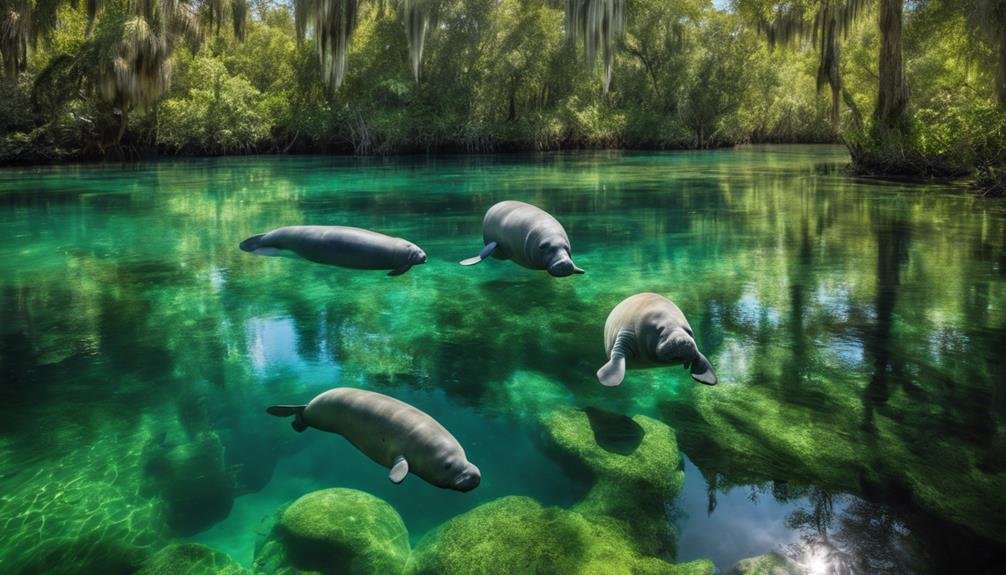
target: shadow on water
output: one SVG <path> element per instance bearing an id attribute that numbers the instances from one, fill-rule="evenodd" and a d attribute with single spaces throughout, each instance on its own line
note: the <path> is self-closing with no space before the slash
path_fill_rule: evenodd
<path id="1" fill-rule="evenodd" d="M 631 418 L 623 415 L 606 411 L 592 407 L 588 407 L 583 410 L 586 413 L 597 444 L 605 450 L 622 455 L 629 455 L 633 453 L 642 441 L 644 433 L 643 428 Z"/>

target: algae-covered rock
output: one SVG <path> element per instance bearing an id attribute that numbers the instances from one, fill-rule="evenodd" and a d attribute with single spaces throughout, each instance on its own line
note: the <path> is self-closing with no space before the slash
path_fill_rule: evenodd
<path id="1" fill-rule="evenodd" d="M 374 573 L 389 574 L 402 573 L 410 552 L 408 533 L 400 515 L 386 502 L 365 492 L 343 488 L 333 488 L 310 493 L 298 499 L 278 513 L 276 524 L 267 539 L 256 553 L 254 567 L 255 573 L 287 573 L 357 574 Z"/>
<path id="2" fill-rule="evenodd" d="M 592 521 L 580 513 L 559 508 L 545 508 L 529 497 L 509 496 L 480 506 L 450 520 L 424 537 L 417 546 L 409 563 L 408 572 L 412 575 L 498 574 L 529 573 L 607 575 L 630 574 L 709 575 L 715 571 L 712 563 L 704 560 L 676 566 L 656 558 L 641 556 L 625 534 L 602 523 Z"/>
<path id="3" fill-rule="evenodd" d="M 771 552 L 766 554 L 741 560 L 732 567 L 725 575 L 802 575 L 803 572 L 795 562 L 776 552 Z"/>
<path id="4" fill-rule="evenodd" d="M 135 575 L 245 575 L 249 572 L 224 553 L 212 549 L 202 544 L 190 543 L 169 545 L 150 557 Z"/>
<path id="5" fill-rule="evenodd" d="M 550 412 L 542 418 L 546 441 L 562 462 L 590 478 L 594 483 L 585 498 L 572 508 L 576 511 L 600 520 L 610 521 L 613 527 L 626 531 L 644 553 L 673 556 L 674 535 L 665 511 L 665 502 L 674 498 L 683 487 L 684 477 L 674 432 L 665 424 L 645 416 L 627 417 L 590 408 L 586 410 L 563 408 Z"/>
<path id="6" fill-rule="evenodd" d="M 232 507 L 235 494 L 234 472 L 225 466 L 223 447 L 217 434 L 212 432 L 202 432 L 192 441 L 173 446 L 159 445 L 153 448 L 147 466 L 147 472 L 154 489 L 164 502 L 167 523 L 177 534 L 190 535 L 199 532 L 226 518 Z"/>

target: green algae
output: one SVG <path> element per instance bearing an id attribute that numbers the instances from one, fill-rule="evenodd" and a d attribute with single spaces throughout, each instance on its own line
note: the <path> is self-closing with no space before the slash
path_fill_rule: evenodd
<path id="1" fill-rule="evenodd" d="M 620 531 L 609 527 L 603 522 L 595 522 L 575 511 L 544 507 L 532 499 L 518 496 L 510 496 L 480 506 L 449 521 L 423 538 L 414 551 L 409 563 L 409 574 L 490 574 L 535 573 L 614 575 L 623 574 L 711 575 L 715 570 L 711 563 L 702 561 L 681 565 L 673 565 L 656 558 L 640 556 L 630 538 Z"/>
<path id="2" fill-rule="evenodd" d="M 277 520 L 269 536 L 256 551 L 254 569 L 256 573 L 282 573 L 290 575 L 312 573 L 333 574 L 402 573 L 410 552 L 408 533 L 400 516 L 388 503 L 365 492 L 343 488 L 333 488 L 304 495 L 277 513 Z"/>
<path id="3" fill-rule="evenodd" d="M 143 425 L 131 430 L 108 424 L 103 430 L 102 437 L 89 445 L 81 445 L 71 439 L 72 434 L 57 434 L 48 448 L 59 450 L 63 456 L 39 466 L 0 450 L 0 469 L 4 469 L 3 490 L 0 499 L 0 530 L 3 534 L 4 551 L 0 555 L 0 572 L 29 574 L 68 573 L 131 573 L 142 563 L 145 557 L 168 536 L 159 501 L 141 495 L 147 447 L 153 426 Z"/>
<path id="4" fill-rule="evenodd" d="M 793 561 L 776 552 L 772 552 L 764 555 L 744 559 L 740 561 L 729 570 L 725 575 L 801 575 L 802 571 Z"/>
<path id="5" fill-rule="evenodd" d="M 151 490 L 157 493 L 165 505 L 166 520 L 170 528 L 180 535 L 188 535 L 199 532 L 227 516 L 232 506 L 235 493 L 235 472 L 225 466 L 223 445 L 215 432 L 198 432 L 192 440 L 176 445 L 157 444 L 150 448 L 146 471 Z"/>
<path id="6" fill-rule="evenodd" d="M 667 425 L 646 416 L 621 417 L 639 428 L 638 444 L 628 453 L 607 450 L 598 442 L 597 435 L 605 432 L 598 420 L 603 416 L 590 417 L 587 411 L 562 407 L 542 416 L 546 442 L 574 471 L 584 473 L 592 484 L 584 499 L 573 506 L 573 510 L 623 532 L 642 552 L 653 555 L 673 556 L 675 536 L 665 509 L 667 501 L 672 500 L 680 491 L 685 479 L 674 433 Z M 610 414 L 606 418 L 617 420 L 618 416 Z"/>
<path id="7" fill-rule="evenodd" d="M 212 549 L 204 545 L 193 543 L 171 544 L 160 550 L 148 559 L 135 575 L 248 575 L 249 571 L 245 569 L 224 553 Z"/>

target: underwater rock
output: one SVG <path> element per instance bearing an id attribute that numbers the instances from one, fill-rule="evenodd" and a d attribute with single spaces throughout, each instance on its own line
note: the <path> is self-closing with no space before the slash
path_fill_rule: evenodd
<path id="1" fill-rule="evenodd" d="M 803 572 L 795 562 L 776 552 L 771 552 L 766 554 L 739 560 L 725 575 L 802 575 Z"/>
<path id="2" fill-rule="evenodd" d="M 204 545 L 195 543 L 171 544 L 150 557 L 135 575 L 245 575 L 249 572 L 223 552 L 217 551 Z"/>
<path id="3" fill-rule="evenodd" d="M 509 496 L 482 505 L 450 520 L 422 538 L 412 554 L 407 572 L 411 575 L 501 574 L 526 573 L 619 575 L 624 574 L 710 575 L 714 572 L 714 565 L 706 560 L 675 565 L 654 557 L 646 557 L 638 553 L 628 534 L 599 522 L 592 521 L 580 513 L 553 507 L 543 507 L 533 499 L 521 496 Z"/>
<path id="4" fill-rule="evenodd" d="M 683 485 L 684 475 L 674 433 L 666 424 L 644 416 L 628 417 L 592 408 L 585 410 L 562 408 L 549 413 L 542 418 L 547 445 L 557 456 L 559 461 L 579 475 L 585 475 L 594 482 L 586 497 L 574 506 L 574 510 L 590 517 L 617 522 L 622 529 L 630 533 L 643 553 L 673 556 L 675 536 L 665 510 L 665 504 L 679 493 Z"/>
<path id="5" fill-rule="evenodd" d="M 225 466 L 223 445 L 215 432 L 203 432 L 198 434 L 194 440 L 180 445 L 170 446 L 162 440 L 154 442 L 146 468 L 146 472 L 153 490 L 159 494 L 165 505 L 166 520 L 171 529 L 181 535 L 189 535 L 200 532 L 227 517 L 232 507 L 235 494 L 235 481 L 233 471 Z"/>
<path id="6" fill-rule="evenodd" d="M 254 573 L 273 573 L 280 572 L 291 575 L 303 573 L 342 574 L 401 573 L 405 567 L 410 551 L 408 533 L 401 518 L 391 505 L 376 497 L 361 491 L 344 488 L 334 488 L 313 492 L 303 496 L 278 512 L 276 524 L 268 537 L 255 552 Z"/>

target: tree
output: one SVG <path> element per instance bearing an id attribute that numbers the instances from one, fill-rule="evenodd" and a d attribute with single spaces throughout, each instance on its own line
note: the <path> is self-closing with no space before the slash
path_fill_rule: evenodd
<path id="1" fill-rule="evenodd" d="M 996 54 L 996 67 L 995 86 L 998 104 L 1000 108 L 1006 108 L 1006 3 L 1001 0 L 970 0 L 972 4 L 969 11 L 969 19 L 973 26 L 983 33 Z"/>
<path id="2" fill-rule="evenodd" d="M 767 3 L 763 0 L 735 0 L 738 9 L 756 21 L 759 29 L 767 38 L 771 46 L 809 39 L 816 47 L 820 55 L 820 61 L 817 73 L 817 86 L 819 91 L 826 83 L 830 88 L 832 99 L 831 118 L 833 130 L 838 133 L 839 127 L 842 81 L 840 63 L 841 48 L 839 40 L 845 38 L 849 30 L 862 12 L 866 0 L 793 0 L 782 3 L 773 2 Z"/>
<path id="3" fill-rule="evenodd" d="M 27 68 L 29 48 L 33 48 L 39 40 L 54 29 L 56 21 L 56 12 L 60 0 L 0 0 L 0 58 L 5 76 L 11 77 Z"/>
<path id="4" fill-rule="evenodd" d="M 878 98 L 874 114 L 874 128 L 876 135 L 880 136 L 887 132 L 904 133 L 907 129 L 908 87 L 905 79 L 902 49 L 903 0 L 879 0 L 879 24 L 881 35 L 881 44 L 879 58 Z"/>

